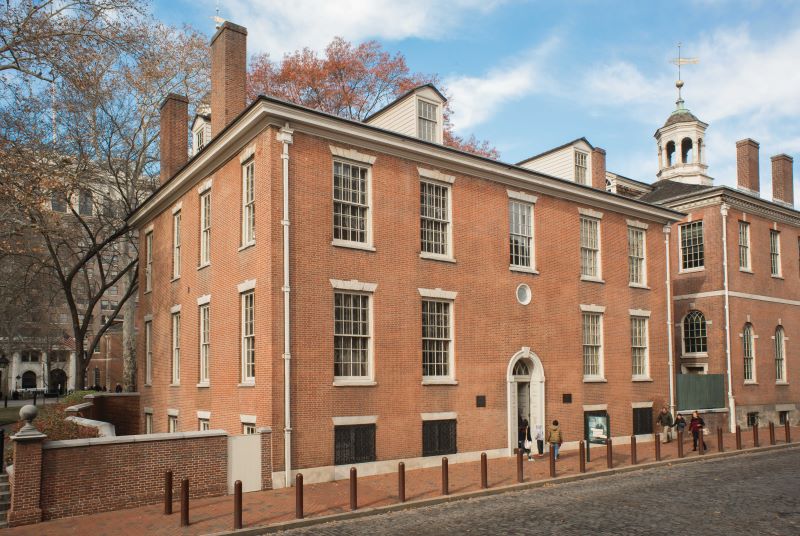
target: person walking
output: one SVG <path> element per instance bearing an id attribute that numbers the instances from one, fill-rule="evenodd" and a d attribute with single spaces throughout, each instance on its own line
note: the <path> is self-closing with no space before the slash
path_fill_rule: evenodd
<path id="1" fill-rule="evenodd" d="M 662 435 L 663 433 L 662 443 L 667 443 L 671 442 L 672 438 L 672 428 L 674 424 L 672 414 L 668 411 L 666 406 L 663 406 L 657 418 L 657 424 L 662 427 Z"/>
<path id="2" fill-rule="evenodd" d="M 703 432 L 705 425 L 704 421 L 697 411 L 693 411 L 689 426 L 689 430 L 691 431 L 693 438 L 693 451 L 698 450 L 698 442 L 703 451 L 707 450 L 707 447 L 704 442 L 703 437 Z"/>
<path id="3" fill-rule="evenodd" d="M 562 434 L 560 429 L 558 420 L 552 420 L 552 426 L 548 429 L 547 436 L 547 440 L 550 445 L 550 447 L 554 452 L 554 456 L 557 461 L 559 457 L 559 449 L 563 441 Z"/>
<path id="4" fill-rule="evenodd" d="M 533 461 L 531 456 L 532 442 L 531 433 L 528 420 L 524 418 L 521 425 L 520 424 L 518 447 L 526 454 L 529 461 Z"/>
<path id="5" fill-rule="evenodd" d="M 542 424 L 537 424 L 535 428 L 535 437 L 537 445 L 538 457 L 542 457 L 544 450 L 544 430 Z"/>

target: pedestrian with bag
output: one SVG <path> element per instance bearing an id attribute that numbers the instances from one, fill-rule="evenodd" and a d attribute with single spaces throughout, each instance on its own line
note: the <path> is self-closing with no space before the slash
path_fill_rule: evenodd
<path id="1" fill-rule="evenodd" d="M 703 432 L 705 425 L 704 421 L 697 411 L 694 411 L 689 424 L 689 428 L 693 437 L 693 451 L 698 450 L 698 442 L 703 451 L 707 450 L 707 447 L 704 442 L 703 437 Z"/>
<path id="2" fill-rule="evenodd" d="M 531 453 L 532 443 L 531 434 L 528 421 L 527 419 L 523 419 L 522 423 L 519 429 L 518 440 L 518 446 L 527 456 L 529 461 L 532 461 Z"/>
<path id="3" fill-rule="evenodd" d="M 563 443 L 563 439 L 558 420 L 553 420 L 551 425 L 548 430 L 547 435 L 547 440 L 550 445 L 551 450 L 553 450 L 555 459 L 558 460 L 559 456 L 559 449 L 562 443 Z"/>
<path id="4" fill-rule="evenodd" d="M 666 406 L 663 406 L 657 418 L 657 425 L 662 426 L 662 435 L 663 433 L 662 443 L 667 443 L 671 442 L 672 438 L 672 428 L 674 424 L 672 414 L 668 411 Z"/>
<path id="5" fill-rule="evenodd" d="M 542 424 L 537 424 L 535 430 L 535 438 L 537 445 L 538 457 L 542 457 L 544 450 L 544 430 Z"/>

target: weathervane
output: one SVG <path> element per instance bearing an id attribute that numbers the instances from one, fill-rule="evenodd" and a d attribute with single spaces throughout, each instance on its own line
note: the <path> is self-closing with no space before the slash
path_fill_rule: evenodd
<path id="1" fill-rule="evenodd" d="M 219 29 L 221 25 L 225 22 L 224 18 L 220 17 L 220 11 L 219 0 L 217 0 L 216 5 L 215 16 L 210 18 L 215 21 L 215 29 Z"/>
<path id="2" fill-rule="evenodd" d="M 684 83 L 681 78 L 681 65 L 688 64 L 699 64 L 699 58 L 683 58 L 681 55 L 681 48 L 682 44 L 680 42 L 677 44 L 678 48 L 678 57 L 669 61 L 678 67 L 678 78 L 675 84 L 678 90 L 678 99 L 676 102 L 677 108 L 683 108 L 683 101 L 681 94 L 681 88 L 683 87 Z"/>

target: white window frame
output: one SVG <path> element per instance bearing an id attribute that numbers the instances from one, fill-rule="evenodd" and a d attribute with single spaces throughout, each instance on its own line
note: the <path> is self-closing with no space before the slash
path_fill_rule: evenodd
<path id="1" fill-rule="evenodd" d="M 335 207 L 337 203 L 353 206 L 360 207 L 365 210 L 365 237 L 364 241 L 352 240 L 336 238 L 336 230 L 334 222 L 332 222 L 332 245 L 336 246 L 351 247 L 357 249 L 374 250 L 373 244 L 372 221 L 372 165 L 368 163 L 355 161 L 344 158 L 337 157 L 333 159 L 331 181 L 332 193 L 333 213 L 334 221 L 336 216 Z M 365 205 L 336 198 L 336 174 L 335 169 L 337 164 L 359 168 L 366 170 L 365 189 Z"/>
<path id="2" fill-rule="evenodd" d="M 511 270 L 536 271 L 535 252 L 534 227 L 534 203 L 527 202 L 517 199 L 511 198 L 508 205 L 509 217 L 509 247 L 510 249 L 509 262 Z M 520 238 L 527 241 L 528 259 L 528 263 L 514 263 L 514 257 L 513 238 Z M 520 224 L 515 229 L 514 222 L 514 215 L 522 212 L 527 210 L 527 214 L 521 215 L 528 218 L 527 225 Z M 520 209 L 515 212 L 516 207 Z"/>
<path id="3" fill-rule="evenodd" d="M 738 221 L 738 234 L 739 256 L 739 270 L 745 272 L 751 272 L 752 270 L 751 260 L 750 227 L 750 223 L 745 221 Z"/>
<path id="4" fill-rule="evenodd" d="M 181 315 L 180 310 L 171 313 L 172 337 L 172 359 L 171 376 L 172 380 L 171 385 L 180 385 L 180 346 L 181 324 Z"/>
<path id="5" fill-rule="evenodd" d="M 178 429 L 178 416 L 176 415 L 168 415 L 168 433 L 177 433 Z"/>
<path id="6" fill-rule="evenodd" d="M 574 176 L 576 184 L 587 185 L 589 184 L 588 178 L 590 177 L 589 171 L 589 157 L 588 153 L 579 150 L 575 150 L 574 155 Z"/>
<path id="7" fill-rule="evenodd" d="M 420 203 L 421 201 L 423 184 L 437 188 L 444 188 L 446 192 L 447 210 L 447 220 L 442 220 L 424 216 L 422 214 L 422 204 L 420 204 L 420 257 L 426 259 L 441 260 L 453 262 L 453 232 L 452 234 L 453 220 L 452 183 L 438 181 L 425 178 L 420 178 Z M 435 221 L 446 224 L 444 235 L 446 243 L 445 253 L 429 252 L 423 250 L 423 242 L 421 233 L 423 226 L 425 220 Z"/>
<path id="8" fill-rule="evenodd" d="M 582 307 L 581 315 L 582 355 L 583 357 L 582 362 L 583 382 L 605 382 L 604 367 L 604 308 L 586 307 Z M 597 357 L 598 361 L 596 374 L 586 374 L 586 361 L 585 350 L 587 346 L 598 346 L 598 353 Z M 597 328 L 598 334 L 598 344 L 593 344 L 587 343 L 586 332 L 586 319 L 595 316 L 598 320 Z"/>
<path id="9" fill-rule="evenodd" d="M 149 386 L 152 385 L 152 319 L 144 321 L 145 349 L 145 385 Z"/>
<path id="10" fill-rule="evenodd" d="M 210 264 L 211 230 L 211 191 L 208 190 L 199 195 L 200 211 L 200 268 Z"/>
<path id="11" fill-rule="evenodd" d="M 580 215 L 579 224 L 580 256 L 581 281 L 603 282 L 602 275 L 602 264 L 601 219 L 587 215 Z M 592 248 L 589 242 L 585 245 L 583 240 L 584 232 L 584 224 L 588 225 L 592 223 L 596 226 L 596 248 Z M 595 273 L 591 274 L 584 273 L 584 252 L 594 253 Z"/>
<path id="12" fill-rule="evenodd" d="M 440 112 L 441 104 L 418 97 L 415 111 L 417 132 L 417 137 L 422 140 L 434 143 L 438 143 L 440 138 Z M 432 107 L 433 110 L 434 120 L 423 116 L 422 112 L 424 106 Z M 422 124 L 432 125 L 432 137 L 423 136 L 423 132 L 428 132 L 430 129 L 421 129 Z"/>
<path id="13" fill-rule="evenodd" d="M 204 135 L 204 124 L 203 127 L 199 128 L 194 131 L 193 146 L 194 150 L 194 154 L 196 154 L 202 150 L 205 146 Z"/>
<path id="14" fill-rule="evenodd" d="M 681 328 L 681 348 L 683 357 L 708 357 L 708 334 L 710 322 L 707 319 L 705 313 L 704 313 L 698 309 L 690 309 L 681 320 L 680 324 Z M 706 352 L 687 352 L 686 347 L 686 326 L 685 322 L 688 316 L 695 311 L 701 314 L 703 318 L 703 328 L 705 336 L 706 346 Z"/>
<path id="15" fill-rule="evenodd" d="M 256 239 L 255 232 L 255 183 L 254 160 L 252 158 L 242 164 L 242 201 L 241 224 L 241 249 L 255 244 Z"/>
<path id="16" fill-rule="evenodd" d="M 649 347 L 649 319 L 647 316 L 631 315 L 631 345 L 632 367 L 632 379 L 635 381 L 648 381 L 651 379 L 650 374 Z M 634 345 L 635 341 L 635 322 L 643 322 L 643 331 L 644 345 Z M 644 348 L 643 357 L 642 372 L 636 373 L 636 367 L 634 351 L 635 348 Z"/>
<path id="17" fill-rule="evenodd" d="M 788 383 L 786 362 L 786 339 L 784 327 L 780 325 L 776 327 L 774 338 L 776 382 L 778 384 L 784 384 Z"/>
<path id="18" fill-rule="evenodd" d="M 206 431 L 210 430 L 210 420 L 207 418 L 198 418 L 198 430 L 201 431 Z"/>
<path id="19" fill-rule="evenodd" d="M 375 286 L 350 282 L 346 285 L 334 280 L 333 309 L 333 316 L 334 352 L 333 359 L 334 367 L 333 386 L 374 385 L 374 338 L 373 334 L 374 328 L 374 307 L 373 294 Z M 335 325 L 336 321 L 336 307 L 335 302 L 337 294 L 367 297 L 367 311 L 368 333 L 365 338 L 367 339 L 367 375 L 336 375 L 335 364 L 335 337 L 359 337 L 348 333 L 337 334 Z"/>
<path id="20" fill-rule="evenodd" d="M 181 274 L 181 211 L 178 210 L 173 213 L 173 280 L 180 278 Z"/>
<path id="21" fill-rule="evenodd" d="M 149 292 L 152 291 L 152 277 L 153 255 L 153 231 L 151 230 L 146 232 L 145 237 L 146 260 L 145 275 L 145 292 Z"/>
<path id="22" fill-rule="evenodd" d="M 255 435 L 257 432 L 257 428 L 255 423 L 251 423 L 243 422 L 242 425 L 242 434 L 245 435 Z"/>
<path id="23" fill-rule="evenodd" d="M 255 289 L 251 289 L 240 293 L 240 335 L 241 333 L 240 343 L 241 383 L 248 385 L 255 384 L 255 314 Z M 248 334 L 247 325 L 247 303 L 249 297 L 252 304 L 252 316 L 250 332 Z M 252 345 L 252 367 L 249 366 L 249 361 L 248 350 L 251 343 Z M 252 368 L 252 375 L 250 372 L 249 368 Z"/>
<path id="24" fill-rule="evenodd" d="M 152 413 L 145 412 L 145 429 L 144 433 L 147 434 L 152 434 L 153 432 L 153 417 Z"/>
<path id="25" fill-rule="evenodd" d="M 774 229 L 770 229 L 770 272 L 772 277 L 777 278 L 782 278 L 781 253 L 780 231 Z"/>
<path id="26" fill-rule="evenodd" d="M 704 220 L 696 220 L 679 225 L 678 241 L 677 241 L 679 264 L 679 273 L 686 273 L 699 271 L 703 271 L 705 268 L 705 237 Z M 702 240 L 700 244 L 703 250 L 703 261 L 700 266 L 684 268 L 684 257 L 683 236 L 684 230 L 697 225 L 701 228 Z"/>
<path id="27" fill-rule="evenodd" d="M 452 293 L 441 293 L 438 297 L 436 292 L 423 292 L 421 289 L 422 299 L 420 302 L 420 315 L 421 327 L 423 317 L 422 310 L 424 302 L 441 303 L 448 305 L 449 336 L 446 340 L 448 341 L 448 375 L 424 375 L 424 343 L 425 339 L 421 337 L 421 359 L 420 364 L 423 365 L 422 380 L 423 385 L 439 385 L 443 384 L 447 385 L 456 384 L 455 359 L 455 299 L 446 297 L 446 295 Z M 430 338 L 430 340 L 441 340 L 443 339 Z"/>
<path id="28" fill-rule="evenodd" d="M 629 286 L 634 287 L 646 288 L 648 283 L 647 272 L 647 237 L 647 233 L 645 229 L 638 227 L 629 225 L 627 228 L 628 238 L 628 248 Z M 640 250 L 641 256 L 635 256 L 632 247 L 632 238 L 641 237 L 641 243 Z M 639 281 L 634 281 L 632 276 L 634 275 L 633 266 L 635 262 L 641 264 L 638 268 L 639 272 Z"/>
<path id="29" fill-rule="evenodd" d="M 757 383 L 756 366 L 756 338 L 752 324 L 748 322 L 744 326 L 742 334 L 740 335 L 742 339 L 743 357 L 743 380 L 745 384 L 753 384 Z M 748 359 L 750 362 L 750 378 L 747 377 Z M 750 355 L 748 357 L 748 346 Z"/>
<path id="30" fill-rule="evenodd" d="M 210 302 L 200 304 L 198 308 L 199 324 L 199 385 L 204 386 L 210 384 Z"/>

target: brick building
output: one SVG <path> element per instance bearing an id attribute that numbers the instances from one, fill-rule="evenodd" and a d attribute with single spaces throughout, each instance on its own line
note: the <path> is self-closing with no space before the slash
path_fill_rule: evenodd
<path id="1" fill-rule="evenodd" d="M 352 463 L 360 463 L 361 475 L 392 470 L 401 459 L 410 467 L 439 463 L 433 455 L 446 454 L 454 461 L 509 454 L 517 444 L 518 424 L 523 417 L 535 425 L 560 419 L 567 443 L 584 437 L 586 415 L 607 415 L 609 436 L 651 433 L 653 407 L 673 403 L 668 252 L 675 247 L 670 227 L 684 216 L 675 210 L 606 192 L 605 152 L 593 147 L 569 179 L 464 153 L 442 145 L 442 95 L 432 86 L 418 87 L 363 122 L 350 121 L 263 96 L 245 105 L 246 29 L 226 22 L 211 40 L 212 82 L 209 117 L 195 118 L 194 129 L 209 133 L 187 163 L 187 99 L 171 94 L 162 105 L 162 186 L 129 219 L 141 236 L 142 263 L 138 318 L 143 430 L 155 432 L 219 428 L 247 434 L 267 425 L 273 429 L 273 476 L 276 487 L 285 485 L 300 468 L 309 482 L 343 477 Z"/>

